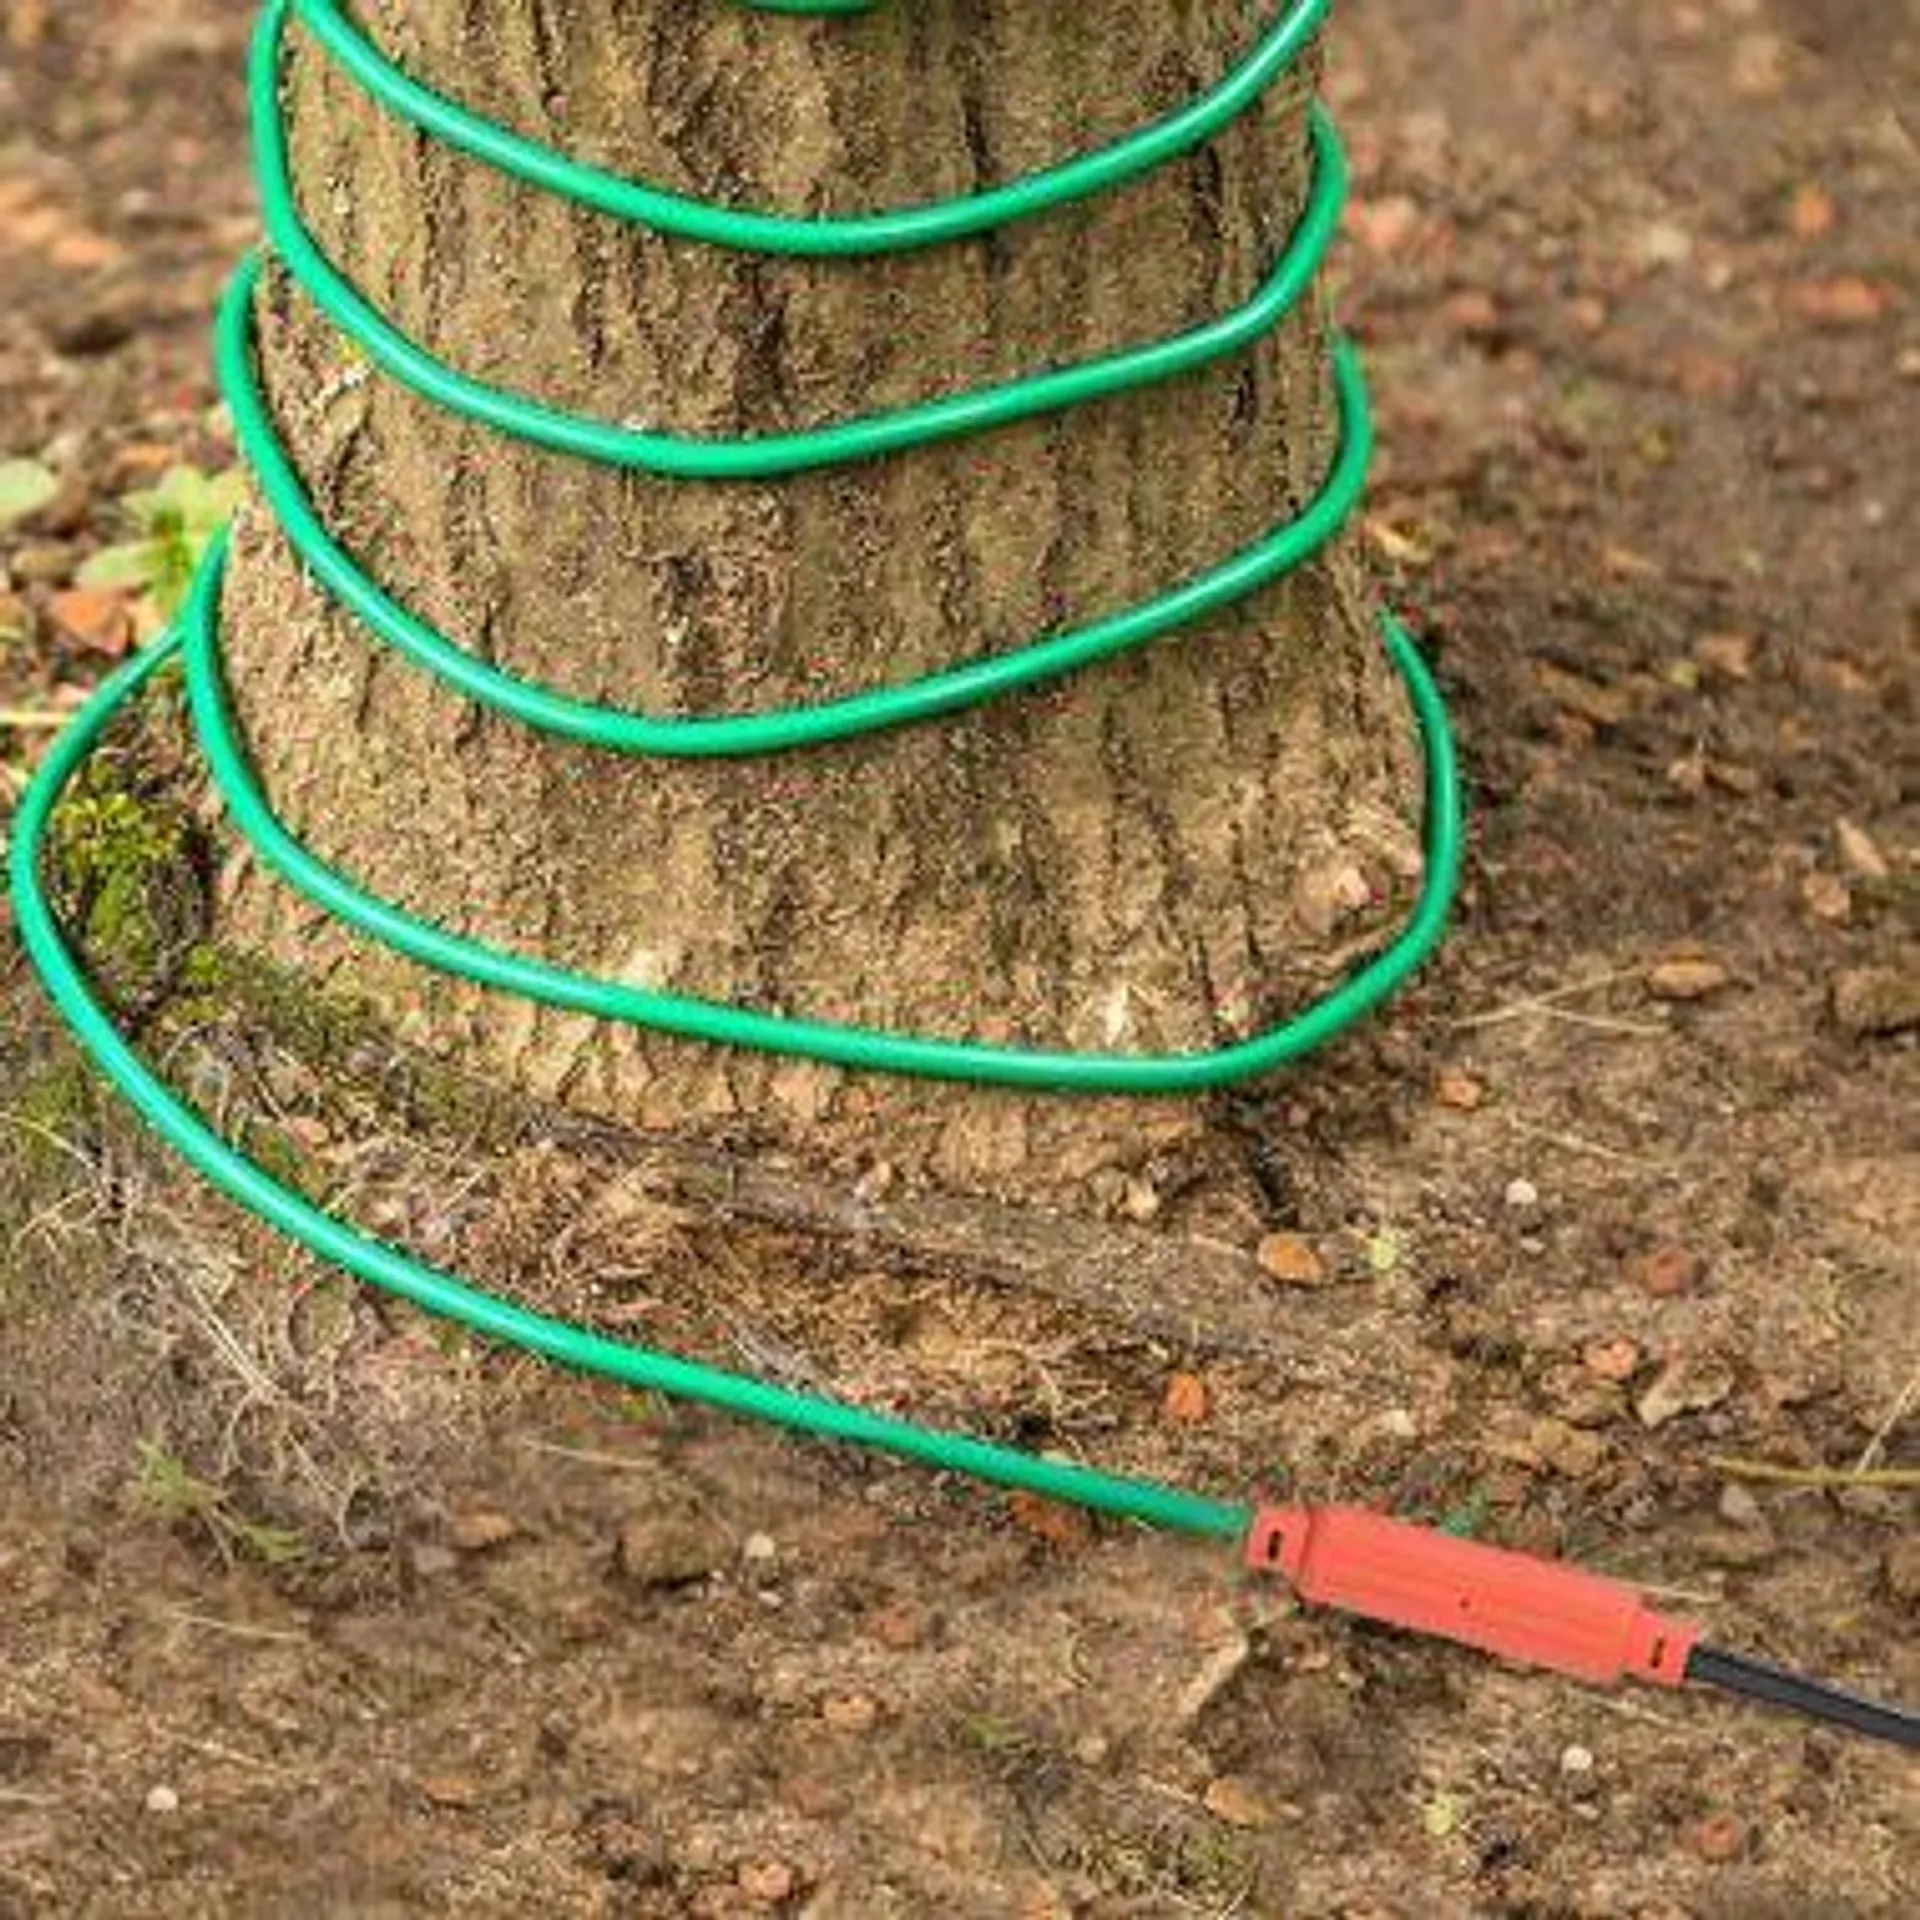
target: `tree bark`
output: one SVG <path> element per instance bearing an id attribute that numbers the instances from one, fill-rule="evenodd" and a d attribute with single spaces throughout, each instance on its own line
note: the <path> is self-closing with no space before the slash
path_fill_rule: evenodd
<path id="1" fill-rule="evenodd" d="M 1418 864 L 1418 762 L 1348 546 L 1210 625 L 981 712 L 799 755 L 712 764 L 633 759 L 576 748 L 469 707 L 329 608 L 260 513 L 244 515 L 224 613 L 229 675 L 265 786 L 297 832 L 373 889 L 473 936 L 666 989 L 932 1034 L 1089 1049 L 1180 1050 L 1225 1044 L 1308 1000 L 1402 908 Z M 1233 551 L 1313 498 L 1332 451 L 1325 315 L 1312 302 L 1261 349 L 1165 387 L 888 462 L 760 485 L 703 486 L 610 472 L 506 442 L 427 407 L 360 363 L 280 277 L 258 313 L 266 381 L 282 430 L 327 520 L 373 575 L 463 643 L 513 671 L 607 704 L 689 715 L 813 701 L 1006 649 L 1146 596 Z M 1304 117 L 1317 59 L 1204 153 L 1102 198 L 985 240 L 889 260 L 822 263 L 754 259 L 640 232 L 520 187 L 394 122 L 296 34 L 285 90 L 305 217 L 332 257 L 406 330 L 456 366 L 579 412 L 715 435 L 794 429 L 1083 358 L 1185 328 L 1248 298 L 1299 218 L 1308 176 Z M 711 199 L 836 214 L 976 189 L 1114 138 L 1215 81 L 1271 20 L 1271 0 L 965 0 L 811 23 L 698 0 L 361 0 L 359 23 L 426 82 L 571 153 Z M 1007 1197 L 1113 1201 L 1129 1170 L 1206 1150 L 1207 1105 L 1068 1100 L 877 1079 L 600 1026 L 440 981 L 329 926 L 250 868 L 229 889 L 230 924 L 306 968 L 371 994 L 411 1035 L 511 1081 L 642 1127 L 715 1137 L 845 1174 L 881 1161 L 911 1178 Z"/>

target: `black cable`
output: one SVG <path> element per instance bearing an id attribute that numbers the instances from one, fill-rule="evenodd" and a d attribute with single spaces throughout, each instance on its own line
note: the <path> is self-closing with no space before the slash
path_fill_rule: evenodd
<path id="1" fill-rule="evenodd" d="M 1869 1700 L 1819 1681 L 1797 1675 L 1752 1658 L 1698 1646 L 1689 1655 L 1685 1678 L 1800 1713 L 1912 1751 L 1920 1750 L 1920 1712 Z"/>

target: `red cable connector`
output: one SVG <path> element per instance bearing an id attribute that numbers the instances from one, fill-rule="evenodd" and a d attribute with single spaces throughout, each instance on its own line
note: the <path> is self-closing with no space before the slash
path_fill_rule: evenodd
<path id="1" fill-rule="evenodd" d="M 1283 1575 L 1303 1600 L 1605 1686 L 1629 1677 L 1671 1687 L 1683 1685 L 1699 1629 L 1658 1615 L 1630 1587 L 1577 1568 L 1462 1539 L 1358 1508 L 1261 1509 L 1248 1536 L 1247 1563 L 1253 1570 Z"/>

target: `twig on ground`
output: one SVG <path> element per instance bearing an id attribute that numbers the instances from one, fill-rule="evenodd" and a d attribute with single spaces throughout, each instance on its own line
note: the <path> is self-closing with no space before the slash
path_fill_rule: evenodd
<path id="1" fill-rule="evenodd" d="M 1920 1366 L 1909 1377 L 1889 1412 L 1876 1429 L 1856 1464 L 1856 1471 L 1864 1472 L 1874 1468 L 1894 1430 L 1904 1421 L 1920 1396 Z"/>
<path id="2" fill-rule="evenodd" d="M 1644 1171 L 1658 1172 L 1666 1170 L 1664 1163 L 1599 1143 L 1569 1132 L 1536 1126 L 1512 1116 L 1508 1116 L 1511 1127 L 1519 1134 L 1579 1155 L 1595 1158 Z"/>
<path id="3" fill-rule="evenodd" d="M 1450 1023 L 1455 1031 L 1475 1030 L 1535 1015 L 1551 1015 L 1563 1010 L 1561 1003 L 1644 977 L 1644 968 L 1636 967 L 1611 972 L 1524 997 L 1480 1013 L 1461 1017 Z M 1668 1028 L 1648 1026 L 1640 1029 L 1649 1034 L 1666 1034 Z M 1587 1021 L 1598 1020 L 1600 1016 L 1582 1016 Z M 1638 1028 L 1640 1023 L 1620 1023 Z"/>
<path id="4" fill-rule="evenodd" d="M 1823 1489 L 1869 1488 L 1883 1490 L 1920 1491 L 1920 1468 L 1864 1468 L 1800 1467 L 1744 1457 L 1713 1456 L 1707 1464 L 1726 1478 L 1804 1488 Z"/>
<path id="5" fill-rule="evenodd" d="M 308 1636 L 303 1633 L 281 1629 L 262 1627 L 222 1619 L 175 1606 L 168 1610 L 170 1617 L 185 1625 L 238 1639 L 304 1645 L 308 1644 Z"/>
<path id="6" fill-rule="evenodd" d="M 520 1443 L 524 1450 L 581 1464 L 628 1472 L 657 1471 L 660 1462 L 651 1458 L 625 1456 L 603 1451 L 573 1447 L 535 1437 L 526 1437 Z"/>

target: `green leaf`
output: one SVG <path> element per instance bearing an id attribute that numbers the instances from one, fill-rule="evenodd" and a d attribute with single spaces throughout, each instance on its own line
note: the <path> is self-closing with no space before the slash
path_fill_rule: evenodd
<path id="1" fill-rule="evenodd" d="M 189 518 L 189 527 L 210 539 L 224 528 L 241 505 L 245 491 L 245 478 L 239 469 L 231 469 L 215 477 L 207 484 L 198 516 Z"/>
<path id="2" fill-rule="evenodd" d="M 1467 1819 L 1467 1807 L 1461 1797 L 1451 1792 L 1443 1790 L 1435 1793 L 1422 1807 L 1422 1824 L 1428 1835 L 1437 1840 L 1448 1838 L 1460 1831 Z"/>
<path id="3" fill-rule="evenodd" d="M 166 558 L 163 546 L 157 541 L 141 540 L 105 547 L 89 558 L 76 576 L 80 585 L 91 588 L 117 590 L 143 590 L 165 574 Z"/>
<path id="4" fill-rule="evenodd" d="M 141 524 L 153 528 L 167 527 L 209 534 L 219 531 L 238 505 L 244 485 L 237 469 L 212 476 L 185 464 L 169 468 L 154 488 L 130 493 L 124 501 L 128 512 Z"/>
<path id="5" fill-rule="evenodd" d="M 152 601 L 163 620 L 170 622 L 180 613 L 188 597 L 201 556 L 207 543 L 182 536 L 158 544 L 160 548 L 160 563 L 151 581 L 150 593 Z"/>
<path id="6" fill-rule="evenodd" d="M 0 531 L 6 530 L 35 512 L 55 496 L 59 488 L 58 478 L 39 461 L 21 458 L 0 462 Z"/>

